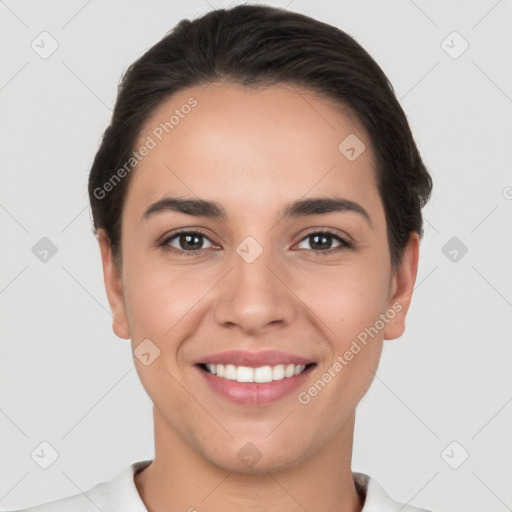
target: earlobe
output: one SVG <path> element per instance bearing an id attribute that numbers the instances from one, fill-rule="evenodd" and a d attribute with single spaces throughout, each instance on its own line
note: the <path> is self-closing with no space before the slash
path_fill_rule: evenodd
<path id="1" fill-rule="evenodd" d="M 418 266 L 419 254 L 419 234 L 413 231 L 410 235 L 409 241 L 405 249 L 402 261 L 393 278 L 392 285 L 392 295 L 388 304 L 388 308 L 395 311 L 395 314 L 386 325 L 384 332 L 384 339 L 389 340 L 398 338 L 404 333 L 406 316 L 412 299 L 412 295 L 416 279 Z"/>
<path id="2" fill-rule="evenodd" d="M 113 260 L 113 256 L 110 242 L 106 233 L 102 228 L 98 232 L 98 241 L 100 248 L 103 270 L 105 288 L 112 313 L 113 320 L 112 327 L 115 334 L 119 337 L 125 339 L 130 339 L 129 328 L 126 315 L 122 285 L 122 280 L 118 270 Z"/>

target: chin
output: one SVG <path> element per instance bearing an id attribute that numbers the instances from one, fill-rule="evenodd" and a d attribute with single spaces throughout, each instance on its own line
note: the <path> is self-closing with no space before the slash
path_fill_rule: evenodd
<path id="1" fill-rule="evenodd" d="M 224 445 L 222 455 L 218 452 L 208 455 L 203 453 L 203 457 L 208 459 L 214 465 L 223 470 L 238 474 L 251 475 L 263 475 L 288 470 L 298 465 L 308 457 L 306 453 L 297 451 L 297 444 L 292 448 L 286 451 L 273 444 L 263 440 L 255 443 L 249 442 L 241 443 L 241 446 L 231 447 Z"/>

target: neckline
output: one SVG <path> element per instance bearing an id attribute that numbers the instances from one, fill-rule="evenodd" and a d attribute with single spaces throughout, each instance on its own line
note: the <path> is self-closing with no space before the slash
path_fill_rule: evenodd
<path id="1" fill-rule="evenodd" d="M 363 504 L 361 512 L 364 512 L 364 508 L 365 508 L 370 478 L 367 474 L 359 472 L 352 471 L 352 476 L 357 493 Z M 147 510 L 135 483 L 135 476 L 148 467 L 153 461 L 153 459 L 144 460 L 135 462 L 131 465 L 131 481 L 135 492 L 139 500 L 145 511 Z"/>

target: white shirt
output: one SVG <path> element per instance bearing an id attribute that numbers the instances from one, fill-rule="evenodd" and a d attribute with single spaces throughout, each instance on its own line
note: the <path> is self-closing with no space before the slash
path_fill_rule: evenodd
<path id="1" fill-rule="evenodd" d="M 100 511 L 105 512 L 148 512 L 139 494 L 134 481 L 134 474 L 141 471 L 153 461 L 149 460 L 135 462 L 110 481 L 99 483 L 83 494 L 78 494 L 47 503 L 14 512 L 96 512 Z M 407 505 L 394 501 L 373 478 L 363 473 L 353 472 L 353 476 L 356 487 L 366 495 L 366 500 L 362 512 L 432 512 L 427 510 Z"/>

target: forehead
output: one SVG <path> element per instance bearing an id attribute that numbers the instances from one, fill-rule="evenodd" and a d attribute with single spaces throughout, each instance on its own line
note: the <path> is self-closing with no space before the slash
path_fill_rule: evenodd
<path id="1" fill-rule="evenodd" d="M 261 202 L 272 202 L 298 198 L 303 195 L 338 192 L 360 199 L 378 199 L 375 181 L 374 158 L 369 139 L 355 116 L 342 112 L 334 102 L 311 91 L 285 84 L 256 88 L 245 88 L 237 84 L 215 83 L 184 89 L 163 102 L 150 116 L 140 134 L 137 147 L 141 147 L 145 144 L 152 147 L 136 166 L 125 203 L 134 203 L 138 210 L 170 192 L 231 203 L 236 207 L 235 200 L 247 208 L 261 206 Z"/>

